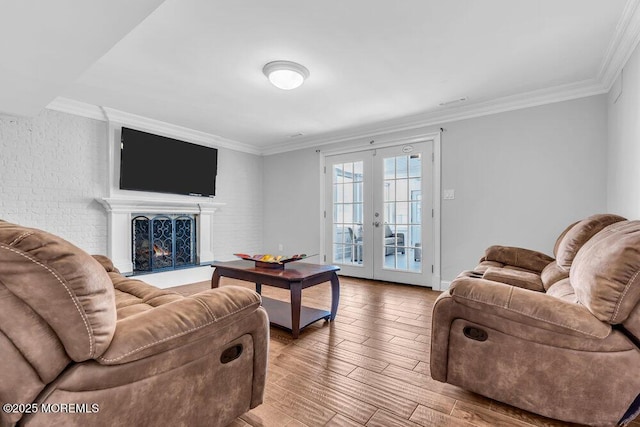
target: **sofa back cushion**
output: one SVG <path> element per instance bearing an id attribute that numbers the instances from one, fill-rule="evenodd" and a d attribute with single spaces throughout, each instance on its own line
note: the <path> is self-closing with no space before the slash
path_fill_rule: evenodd
<path id="1" fill-rule="evenodd" d="M 571 228 L 580 222 L 581 221 L 576 221 L 565 228 L 561 234 L 560 234 L 556 240 L 553 251 L 554 257 L 558 258 L 557 257 L 558 255 L 558 251 L 560 244 L 565 236 Z"/>
<path id="2" fill-rule="evenodd" d="M 600 231 L 611 224 L 626 220 L 623 217 L 611 214 L 595 214 L 581 221 L 570 227 L 560 241 L 556 246 L 555 251 L 556 260 L 559 267 L 569 272 L 569 270 L 577 253 L 585 243 Z"/>
<path id="3" fill-rule="evenodd" d="M 570 272 L 570 280 L 578 299 L 594 316 L 603 321 L 613 324 L 618 324 L 624 322 L 640 299 L 640 221 L 625 221 L 615 223 L 605 228 L 588 241 L 577 254 Z"/>
<path id="4" fill-rule="evenodd" d="M 104 267 L 95 259 L 85 252 L 63 239 L 43 231 L 0 221 L 0 282 L 12 296 L 23 302 L 33 311 L 34 323 L 43 320 L 59 339 L 69 357 L 78 362 L 98 357 L 104 352 L 110 343 L 115 330 L 116 318 L 114 291 L 112 283 Z M 30 334 L 29 328 L 25 328 L 22 333 Z"/>
<path id="5" fill-rule="evenodd" d="M 569 278 L 569 272 L 558 266 L 557 262 L 553 261 L 546 266 L 541 273 L 540 276 L 545 291 L 549 290 L 552 286 L 561 280 Z"/>

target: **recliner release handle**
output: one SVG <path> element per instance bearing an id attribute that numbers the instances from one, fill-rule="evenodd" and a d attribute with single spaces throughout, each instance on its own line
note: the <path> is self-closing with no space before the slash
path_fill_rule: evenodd
<path id="1" fill-rule="evenodd" d="M 485 341 L 488 337 L 488 336 L 487 332 L 482 329 L 474 327 L 468 326 L 467 326 L 463 328 L 463 332 L 466 337 L 474 340 L 481 341 Z"/>
<path id="2" fill-rule="evenodd" d="M 238 358 L 242 354 L 243 350 L 242 344 L 237 344 L 225 350 L 221 353 L 220 360 L 221 363 L 224 364 L 228 363 Z"/>

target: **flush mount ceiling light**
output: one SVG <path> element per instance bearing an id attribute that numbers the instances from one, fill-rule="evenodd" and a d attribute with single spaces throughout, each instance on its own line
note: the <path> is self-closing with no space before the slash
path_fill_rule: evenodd
<path id="1" fill-rule="evenodd" d="M 266 64 L 263 68 L 263 72 L 274 86 L 284 90 L 290 90 L 299 87 L 309 75 L 308 69 L 298 63 L 287 61 L 274 61 Z"/>

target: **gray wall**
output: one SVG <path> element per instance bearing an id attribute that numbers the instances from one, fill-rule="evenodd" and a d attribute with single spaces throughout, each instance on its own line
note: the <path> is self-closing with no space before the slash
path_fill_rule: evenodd
<path id="1" fill-rule="evenodd" d="M 592 214 L 606 211 L 606 106 L 604 96 L 597 96 L 462 121 L 446 125 L 442 143 L 442 188 L 456 188 L 456 200 L 443 201 L 442 218 L 442 280 L 451 280 L 460 270 L 472 268 L 484 249 L 493 243 L 525 247 L 551 254 L 556 238 L 566 226 L 576 220 Z"/>
<path id="2" fill-rule="evenodd" d="M 449 282 L 462 270 L 474 267 L 485 247 L 494 244 L 516 245 L 551 253 L 557 235 L 570 223 L 591 214 L 606 211 L 606 169 L 607 107 L 604 95 L 585 98 L 444 124 L 442 139 L 442 189 L 455 189 L 456 200 L 443 200 L 441 236 L 442 279 Z M 300 250 L 311 252 L 320 251 L 320 186 L 319 155 L 314 148 L 267 156 L 264 160 L 264 251 L 278 252 L 278 244 L 283 243 L 285 252 Z M 429 127 L 394 135 L 398 137 L 437 131 L 438 127 Z M 346 147 L 350 144 L 335 144 L 321 149 Z M 354 141 L 351 145 L 359 145 L 364 141 Z"/>
<path id="3" fill-rule="evenodd" d="M 263 181 L 264 195 L 263 224 L 263 235 L 264 251 L 268 253 L 282 253 L 292 255 L 296 253 L 305 253 L 310 254 L 319 253 L 320 237 L 320 196 L 319 187 L 320 183 L 319 156 L 314 149 L 305 149 L 264 157 L 264 177 Z M 279 244 L 283 244 L 283 250 L 279 252 Z M 320 262 L 319 257 L 311 260 Z"/>
<path id="4" fill-rule="evenodd" d="M 617 213 L 631 219 L 640 219 L 640 45 L 635 50 L 623 69 L 622 74 L 614 85 L 608 98 L 608 169 L 607 206 L 611 212 Z"/>

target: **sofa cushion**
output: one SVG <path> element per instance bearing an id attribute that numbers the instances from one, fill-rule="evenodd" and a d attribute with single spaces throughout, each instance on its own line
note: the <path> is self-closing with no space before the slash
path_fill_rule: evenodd
<path id="1" fill-rule="evenodd" d="M 503 283 L 522 288 L 541 292 L 545 290 L 539 275 L 535 273 L 511 269 L 490 267 L 483 273 L 483 278 L 487 280 Z"/>
<path id="2" fill-rule="evenodd" d="M 136 279 L 129 278 L 117 273 L 113 272 L 109 274 L 113 283 L 115 290 L 117 317 L 120 320 L 139 313 L 151 310 L 156 307 L 183 298 L 180 294 L 169 290 L 159 289 L 155 287 Z"/>
<path id="3" fill-rule="evenodd" d="M 568 302 L 575 304 L 579 303 L 578 299 L 568 277 L 560 280 L 553 284 L 547 291 L 546 294 Z"/>
<path id="4" fill-rule="evenodd" d="M 552 257 L 537 251 L 522 248 L 498 245 L 494 245 L 489 247 L 485 250 L 485 254 L 481 261 L 494 261 L 509 266 L 517 267 L 521 269 L 540 273 L 550 262 L 555 261 Z"/>
<path id="5" fill-rule="evenodd" d="M 59 338 L 70 358 L 76 361 L 82 361 L 100 356 L 109 345 L 115 331 L 116 317 L 113 286 L 104 268 L 90 255 L 63 239 L 43 231 L 0 221 L 0 282 L 14 295 L 23 301 L 39 316 L 44 319 Z"/>
<path id="6" fill-rule="evenodd" d="M 569 277 L 569 273 L 565 270 L 557 265 L 557 261 L 553 261 L 545 267 L 541 273 L 540 277 L 544 287 L 546 291 L 553 285 L 561 280 Z"/>
<path id="7" fill-rule="evenodd" d="M 640 221 L 625 221 L 612 224 L 601 231 L 587 242 L 577 254 L 570 272 L 570 280 L 579 301 L 589 309 L 598 319 L 614 324 L 622 323 L 629 315 L 640 299 Z"/>
<path id="8" fill-rule="evenodd" d="M 555 250 L 556 260 L 559 267 L 568 272 L 576 255 L 582 246 L 590 239 L 600 231 L 611 224 L 625 220 L 623 217 L 611 214 L 597 214 L 580 221 L 569 229 L 554 250 Z"/>

